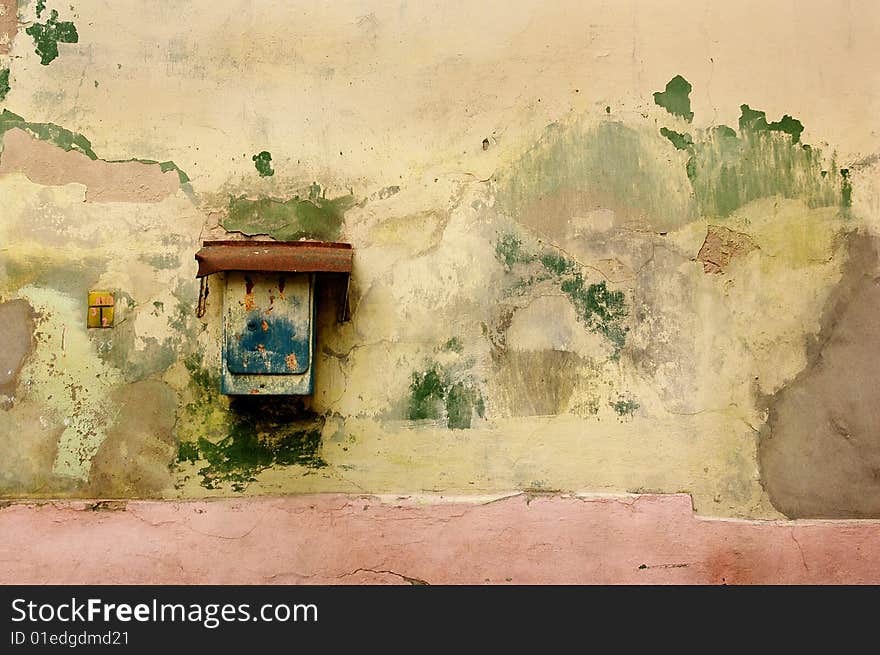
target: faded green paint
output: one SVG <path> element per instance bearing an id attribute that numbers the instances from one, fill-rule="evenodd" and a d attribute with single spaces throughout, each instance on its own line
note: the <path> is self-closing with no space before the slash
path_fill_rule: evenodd
<path id="1" fill-rule="evenodd" d="M 690 100 L 689 95 L 692 89 L 692 85 L 684 78 L 680 75 L 676 75 L 667 83 L 664 91 L 660 92 L 655 92 L 653 96 L 655 103 L 674 115 L 679 116 L 689 122 L 693 120 L 694 114 L 691 110 Z"/>
<path id="2" fill-rule="evenodd" d="M 316 196 L 312 199 L 303 199 L 298 195 L 288 200 L 280 200 L 272 198 L 262 198 L 254 200 L 243 197 L 231 198 L 228 209 L 228 214 L 220 223 L 227 231 L 237 231 L 247 235 L 269 235 L 278 240 L 296 240 L 301 239 L 336 240 L 340 237 L 345 211 L 354 205 L 354 197 L 349 195 L 329 200 Z"/>
<path id="3" fill-rule="evenodd" d="M 197 320 L 192 309 L 196 302 L 196 284 L 187 280 L 172 291 L 175 301 L 174 307 L 169 307 L 161 301 L 138 304 L 135 299 L 123 290 L 115 290 L 118 305 L 126 304 L 125 320 L 117 323 L 113 330 L 91 330 L 90 337 L 100 358 L 120 371 L 125 381 L 134 382 L 162 374 L 183 355 L 192 351 L 195 346 Z M 139 335 L 136 326 L 138 312 L 144 312 L 154 316 L 163 315 L 169 328 L 167 335 L 160 337 Z"/>
<path id="4" fill-rule="evenodd" d="M 691 134 L 686 132 L 684 133 L 679 132 L 663 127 L 660 130 L 660 134 L 669 140 L 674 145 L 676 149 L 683 150 L 690 150 L 694 146 Z"/>
<path id="5" fill-rule="evenodd" d="M 66 151 L 74 150 L 83 154 L 95 161 L 99 158 L 92 149 L 90 141 L 84 136 L 52 123 L 36 123 L 28 122 L 24 118 L 4 109 L 0 117 L 0 135 L 11 129 L 16 128 L 24 130 L 39 140 L 46 141 Z"/>
<path id="6" fill-rule="evenodd" d="M 44 23 L 34 23 L 24 31 L 33 38 L 35 45 L 35 53 L 40 56 L 42 65 L 47 65 L 59 56 L 58 43 L 78 43 L 78 35 L 75 25 L 69 21 L 58 21 L 58 12 L 53 9 L 48 20 Z"/>
<path id="7" fill-rule="evenodd" d="M 485 411 L 484 402 L 481 395 L 474 387 L 463 382 L 457 382 L 449 388 L 446 399 L 447 427 L 451 429 L 469 429 L 475 412 L 482 418 Z"/>
<path id="8" fill-rule="evenodd" d="M 740 134 L 725 124 L 696 132 L 696 136 L 662 127 L 659 132 L 677 148 L 691 154 L 684 167 L 702 216 L 725 217 L 753 200 L 777 196 L 802 200 L 811 208 L 839 205 L 845 209 L 850 206 L 852 190 L 848 175 L 841 172 L 840 181 L 826 174 L 822 154 L 819 150 L 799 143 L 804 127 L 800 121 L 787 114 L 777 121 L 768 122 L 764 111 L 754 109 L 742 103 L 739 121 Z M 692 90 L 683 78 L 677 77 L 670 81 L 665 95 L 654 94 L 655 100 L 674 114 L 681 115 L 684 108 L 682 93 Z"/>
<path id="9" fill-rule="evenodd" d="M 838 204 L 845 209 L 851 202 L 851 187 L 847 175 L 841 174 L 841 180 L 830 179 L 824 172 L 821 151 L 799 144 L 804 127 L 798 119 L 786 114 L 779 121 L 767 122 L 766 112 L 742 104 L 739 122 L 740 135 L 727 125 L 721 125 L 697 132 L 697 137 L 664 127 L 659 132 L 678 149 L 690 153 L 685 169 L 701 212 L 705 216 L 727 216 L 752 200 L 776 196 L 802 199 L 812 208 Z M 653 94 L 655 101 L 673 114 L 690 120 L 692 116 L 688 96 L 692 85 L 677 75 L 667 86 L 666 91 Z"/>
<path id="10" fill-rule="evenodd" d="M 271 176 L 274 175 L 274 171 L 271 165 L 272 155 L 267 151 L 262 151 L 252 157 L 255 167 L 261 177 Z"/>
<path id="11" fill-rule="evenodd" d="M 158 270 L 168 270 L 180 268 L 180 257 L 175 253 L 157 253 L 155 254 L 141 255 L 139 259 L 147 263 L 154 268 Z"/>
<path id="12" fill-rule="evenodd" d="M 570 125 L 551 124 L 540 139 L 517 160 L 498 174 L 497 199 L 499 208 L 520 223 L 534 227 L 550 238 L 564 238 L 571 217 L 600 208 L 613 210 L 620 221 L 631 219 L 650 222 L 657 230 L 673 229 L 697 217 L 686 177 L 665 154 L 661 142 L 645 130 L 638 130 L 615 120 L 592 125 L 578 122 Z"/>
<path id="13" fill-rule="evenodd" d="M 155 160 L 133 158 L 125 160 L 107 160 L 99 158 L 92 148 L 90 141 L 84 136 L 53 123 L 38 123 L 30 122 L 8 110 L 4 109 L 0 116 L 0 136 L 10 129 L 17 128 L 26 132 L 35 138 L 52 144 L 66 151 L 75 151 L 85 155 L 91 160 L 112 163 L 137 162 L 147 164 L 158 164 L 162 172 L 176 171 L 181 184 L 186 184 L 191 180 L 186 173 L 179 168 L 175 162 L 171 161 L 159 162 Z"/>
<path id="14" fill-rule="evenodd" d="M 9 80 L 10 72 L 8 68 L 0 69 L 0 102 L 3 101 L 10 90 Z"/>
<path id="15" fill-rule="evenodd" d="M 708 131 L 703 139 L 695 142 L 691 160 L 688 164 L 689 174 L 696 198 L 704 216 L 727 216 L 740 207 L 755 199 L 777 196 L 802 199 L 811 208 L 841 204 L 841 191 L 837 180 L 823 174 L 823 162 L 820 150 L 795 144 L 793 136 L 775 131 L 745 129 L 739 137 L 728 128 L 720 127 Z"/>
<path id="16" fill-rule="evenodd" d="M 784 133 L 790 135 L 793 143 L 797 143 L 804 128 L 803 124 L 798 120 L 789 115 L 784 115 L 780 121 L 768 123 L 766 119 L 766 112 L 752 109 L 746 103 L 740 106 L 741 112 L 741 116 L 739 120 L 739 126 L 741 131 L 763 132 L 770 132 L 775 131 Z"/>
<path id="17" fill-rule="evenodd" d="M 37 0 L 36 5 L 36 17 L 41 18 L 42 13 L 45 9 L 46 5 L 44 0 Z"/>

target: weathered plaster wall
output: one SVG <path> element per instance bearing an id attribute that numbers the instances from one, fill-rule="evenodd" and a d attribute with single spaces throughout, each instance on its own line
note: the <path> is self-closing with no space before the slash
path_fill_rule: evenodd
<path id="1" fill-rule="evenodd" d="M 491 494 L 519 491 L 689 493 L 698 514 L 728 517 L 880 517 L 874 314 L 880 221 L 877 44 L 880 40 L 880 11 L 874 3 L 712 3 L 700 9 L 687 2 L 339 3 L 240 2 L 0 2 L 0 335 L 4 342 L 0 380 L 0 496 L 39 497 L 188 498 L 305 492 Z M 204 238 L 344 239 L 355 247 L 351 322 L 337 324 L 330 296 L 321 297 L 315 396 L 305 399 L 230 399 L 218 393 L 222 276 L 211 277 L 207 314 L 198 319 L 194 254 Z M 90 288 L 116 291 L 116 327 L 87 331 L 85 301 Z"/>

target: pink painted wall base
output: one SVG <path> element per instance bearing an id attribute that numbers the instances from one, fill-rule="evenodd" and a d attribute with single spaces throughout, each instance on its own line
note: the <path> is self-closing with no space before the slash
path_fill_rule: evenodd
<path id="1" fill-rule="evenodd" d="M 11 503 L 0 511 L 0 582 L 7 584 L 501 584 L 847 584 L 880 583 L 880 521 L 751 521 L 706 519 L 694 516 L 689 495 L 594 497 L 516 495 L 489 502 L 446 502 L 440 498 L 387 498 L 330 494 L 199 502 Z"/>

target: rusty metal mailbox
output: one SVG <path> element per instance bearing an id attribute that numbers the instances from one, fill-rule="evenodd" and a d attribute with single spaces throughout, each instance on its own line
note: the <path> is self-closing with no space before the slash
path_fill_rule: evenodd
<path id="1" fill-rule="evenodd" d="M 207 241 L 196 255 L 202 286 L 199 302 L 199 314 L 203 316 L 207 295 L 206 277 L 213 273 L 225 273 L 222 316 L 221 373 L 221 392 L 228 395 L 262 394 L 267 395 L 311 395 L 314 387 L 314 352 L 316 340 L 316 282 L 323 273 L 342 277 L 344 291 L 338 316 L 340 320 L 347 320 L 347 293 L 352 261 L 352 250 L 349 244 L 317 242 Z"/>

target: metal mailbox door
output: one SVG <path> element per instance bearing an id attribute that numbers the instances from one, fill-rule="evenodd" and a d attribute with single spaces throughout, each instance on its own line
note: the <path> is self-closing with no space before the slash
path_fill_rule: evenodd
<path id="1" fill-rule="evenodd" d="M 312 365 L 314 342 L 313 276 L 309 274 L 238 272 L 231 271 L 226 274 L 226 288 L 224 296 L 223 394 L 308 394 L 312 392 Z"/>

